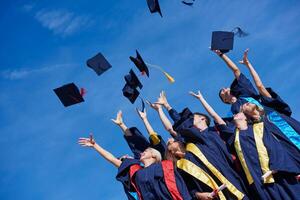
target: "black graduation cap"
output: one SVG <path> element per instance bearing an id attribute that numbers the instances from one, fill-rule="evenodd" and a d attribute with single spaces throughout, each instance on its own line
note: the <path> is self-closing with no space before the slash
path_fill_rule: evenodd
<path id="1" fill-rule="evenodd" d="M 181 2 L 186 5 L 188 6 L 192 6 L 193 5 L 195 0 L 189 0 L 191 1 L 186 0 L 182 0 Z"/>
<path id="2" fill-rule="evenodd" d="M 142 89 L 143 86 L 136 75 L 132 69 L 131 69 L 128 75 L 124 76 L 124 78 L 127 84 L 133 87 L 134 88 L 140 87 L 138 88 Z"/>
<path id="3" fill-rule="evenodd" d="M 105 72 L 107 70 L 112 67 L 111 65 L 105 58 L 101 53 L 98 53 L 98 54 L 91 58 L 86 61 L 87 66 L 91 68 L 96 72 L 98 76 Z"/>
<path id="4" fill-rule="evenodd" d="M 231 31 L 216 31 L 212 32 L 211 49 L 214 50 L 219 50 L 223 53 L 229 52 L 229 51 L 233 49 L 234 38 L 235 36 L 240 37 L 244 37 L 248 35 L 248 33 L 244 32 L 240 27 L 236 27 Z"/>
<path id="5" fill-rule="evenodd" d="M 147 4 L 150 11 L 152 13 L 158 12 L 162 18 L 162 15 L 159 4 L 158 0 L 147 0 Z"/>
<path id="6" fill-rule="evenodd" d="M 80 91 L 77 86 L 73 83 L 69 83 L 69 84 L 64 85 L 61 87 L 54 89 L 54 91 L 58 97 L 65 107 L 66 107 L 79 103 L 84 102 L 83 95 L 83 90 Z"/>
<path id="7" fill-rule="evenodd" d="M 141 56 L 137 50 L 136 51 L 136 56 L 137 54 L 136 58 L 135 58 L 131 56 L 129 57 L 130 59 L 136 66 L 139 70 L 140 72 L 145 73 L 146 73 L 146 74 L 149 78 L 149 70 L 147 66 L 143 60 Z"/>
<path id="8" fill-rule="evenodd" d="M 123 89 L 122 90 L 124 96 L 133 104 L 139 95 L 140 94 L 138 90 L 127 83 L 126 83 Z"/>
<path id="9" fill-rule="evenodd" d="M 233 49 L 234 36 L 234 34 L 233 32 L 221 31 L 214 31 L 213 33 L 212 31 L 211 49 L 214 50 L 219 50 L 223 53 L 230 52 L 228 51 Z"/>

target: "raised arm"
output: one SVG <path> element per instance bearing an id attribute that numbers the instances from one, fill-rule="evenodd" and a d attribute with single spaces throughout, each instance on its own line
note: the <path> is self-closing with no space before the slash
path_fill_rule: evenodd
<path id="1" fill-rule="evenodd" d="M 118 159 L 112 154 L 106 150 L 96 143 L 92 135 L 91 134 L 89 138 L 79 138 L 78 143 L 80 145 L 84 147 L 90 147 L 94 149 L 104 158 L 118 168 L 121 164 L 122 162 Z"/>
<path id="2" fill-rule="evenodd" d="M 165 129 L 166 130 L 174 137 L 178 136 L 176 131 L 175 132 L 170 121 L 165 114 L 163 110 L 161 105 L 156 103 L 151 103 L 148 101 L 147 100 L 147 104 L 152 108 L 157 111 L 157 112 L 162 123 Z"/>
<path id="3" fill-rule="evenodd" d="M 123 121 L 122 115 L 122 111 L 120 111 L 122 110 L 118 111 L 116 119 L 110 119 L 117 125 L 118 125 L 126 137 L 127 136 L 131 136 L 132 134 L 128 128 Z"/>
<path id="4" fill-rule="evenodd" d="M 243 60 L 241 61 L 239 61 L 239 63 L 244 65 L 248 68 L 253 79 L 258 90 L 261 95 L 267 97 L 271 98 L 272 97 L 270 93 L 267 90 L 263 84 L 258 74 L 252 65 L 249 61 L 248 56 L 249 49 L 246 49 L 243 56 Z"/>
<path id="5" fill-rule="evenodd" d="M 199 90 L 198 93 L 198 94 L 193 93 L 195 92 L 190 92 L 190 94 L 199 100 L 205 109 L 208 113 L 214 120 L 218 125 L 221 125 L 226 124 L 224 120 L 215 112 L 213 108 L 209 105 L 200 92 Z"/>
<path id="6" fill-rule="evenodd" d="M 136 109 L 138 113 L 138 114 L 142 120 L 149 135 L 154 134 L 156 134 L 148 120 L 146 112 L 146 109 L 143 110 L 145 111 L 141 111 L 137 109 Z"/>
<path id="7" fill-rule="evenodd" d="M 231 70 L 233 73 L 236 79 L 238 79 L 241 73 L 240 70 L 234 62 L 224 53 L 223 53 L 219 50 L 213 50 L 213 52 L 215 52 L 226 64 Z"/>

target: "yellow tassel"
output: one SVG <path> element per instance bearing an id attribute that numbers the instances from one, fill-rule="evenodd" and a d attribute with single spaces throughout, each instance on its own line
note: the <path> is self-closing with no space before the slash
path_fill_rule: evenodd
<path id="1" fill-rule="evenodd" d="M 167 78 L 170 83 L 174 83 L 175 81 L 173 77 L 166 72 L 163 72 L 164 74 Z"/>

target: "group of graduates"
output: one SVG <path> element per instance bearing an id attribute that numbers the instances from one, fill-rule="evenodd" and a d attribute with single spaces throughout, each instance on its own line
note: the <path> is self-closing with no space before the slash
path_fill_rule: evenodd
<path id="1" fill-rule="evenodd" d="M 180 200 L 201 199 L 206 200 L 210 199 L 231 200 L 243 199 L 282 200 L 291 200 L 300 199 L 300 184 L 299 180 L 300 168 L 300 122 L 291 117 L 292 112 L 288 104 L 281 99 L 279 95 L 270 88 L 265 88 L 259 76 L 248 59 L 248 50 L 245 51 L 241 64 L 245 65 L 249 71 L 255 84 L 250 81 L 227 55 L 218 50 L 213 51 L 221 58 L 232 71 L 235 77 L 230 87 L 221 89 L 219 95 L 223 103 L 231 105 L 232 116 L 223 118 L 218 115 L 205 99 L 200 92 L 189 94 L 200 102 L 208 114 L 193 112 L 186 108 L 179 113 L 169 104 L 165 92 L 161 92 L 158 99 L 155 103 L 147 102 L 157 113 L 166 131 L 170 133 L 170 138 L 166 141 L 157 133 L 153 129 L 147 118 L 146 110 L 142 109 L 137 111 L 145 126 L 149 136 L 149 140 L 135 127 L 128 128 L 123 120 L 121 111 L 119 111 L 116 118 L 111 120 L 121 129 L 134 157 L 126 155 L 118 159 L 99 145 L 92 136 L 88 138 L 79 138 L 80 145 L 94 148 L 99 154 L 118 168 L 116 179 L 122 183 L 126 194 L 129 200 Z M 214 121 L 215 126 L 211 126 L 210 116 Z M 173 124 L 166 115 L 165 110 L 173 122 Z"/>

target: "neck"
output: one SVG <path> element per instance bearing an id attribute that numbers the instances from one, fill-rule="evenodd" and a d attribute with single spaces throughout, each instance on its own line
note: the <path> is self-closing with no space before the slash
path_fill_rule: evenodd
<path id="1" fill-rule="evenodd" d="M 201 132 L 202 132 L 208 128 L 208 126 L 199 126 L 195 125 L 196 128 Z"/>

